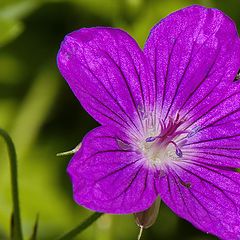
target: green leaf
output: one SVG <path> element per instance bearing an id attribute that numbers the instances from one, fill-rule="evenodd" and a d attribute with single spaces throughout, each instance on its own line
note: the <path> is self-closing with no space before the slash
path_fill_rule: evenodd
<path id="1" fill-rule="evenodd" d="M 36 9 L 40 6 L 41 6 L 42 2 L 37 0 L 19 0 L 21 1 L 11 0 L 6 1 L 2 0 L 0 4 L 0 47 L 4 46 L 4 45 L 13 40 L 22 33 L 24 29 L 24 25 L 23 24 L 20 20 L 24 17 L 25 17 Z"/>
<path id="2" fill-rule="evenodd" d="M 9 158 L 10 162 L 11 182 L 12 190 L 13 210 L 13 218 L 11 222 L 11 237 L 15 240 L 21 240 L 23 239 L 22 232 L 21 220 L 20 213 L 19 201 L 18 180 L 17 161 L 17 157 L 14 144 L 11 138 L 8 133 L 4 130 L 0 128 L 0 135 L 4 140 L 7 146 L 8 150 Z"/>
<path id="3" fill-rule="evenodd" d="M 68 240 L 72 239 L 82 232 L 84 230 L 93 224 L 99 217 L 103 215 L 103 213 L 96 212 L 94 213 L 81 224 L 68 232 L 61 237 L 56 240 Z"/>
<path id="4" fill-rule="evenodd" d="M 37 214 L 34 226 L 32 234 L 30 238 L 30 240 L 36 240 L 37 238 L 38 227 L 39 219 L 39 215 Z"/>
<path id="5" fill-rule="evenodd" d="M 115 19 L 115 17 L 119 15 L 120 8 L 121 4 L 121 1 L 104 0 L 98 1 L 100 0 L 87 0 L 89 1 L 83 0 L 71 0 L 72 3 L 76 4 L 77 7 L 83 8 L 90 12 L 91 13 L 104 18 L 107 19 Z M 101 11 L 98 10 L 101 9 Z"/>
<path id="6" fill-rule="evenodd" d="M 13 20 L 3 19 L 0 18 L 0 47 L 4 46 L 4 45 L 13 40 L 22 33 L 22 32 L 24 28 L 22 23 L 17 20 Z"/>
<path id="7" fill-rule="evenodd" d="M 13 240 L 14 238 L 14 216 L 12 212 L 10 222 L 10 239 Z"/>
<path id="8" fill-rule="evenodd" d="M 9 19 L 9 20 L 13 19 L 15 20 L 19 20 L 24 17 L 31 13 L 41 5 L 43 1 L 33 0 L 22 0 L 18 1 L 14 0 L 16 1 L 8 1 L 0 7 L 0 18 L 5 19 Z"/>

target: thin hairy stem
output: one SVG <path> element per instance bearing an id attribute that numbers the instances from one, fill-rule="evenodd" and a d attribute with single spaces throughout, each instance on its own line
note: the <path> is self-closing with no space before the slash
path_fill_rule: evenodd
<path id="1" fill-rule="evenodd" d="M 0 134 L 3 138 L 4 140 L 7 145 L 10 162 L 11 181 L 12 189 L 13 210 L 13 221 L 14 225 L 13 232 L 13 239 L 16 240 L 21 240 L 23 239 L 20 214 L 19 200 L 18 185 L 18 181 L 17 162 L 17 158 L 15 149 L 14 144 L 11 138 L 7 132 L 2 129 L 0 129 Z"/>

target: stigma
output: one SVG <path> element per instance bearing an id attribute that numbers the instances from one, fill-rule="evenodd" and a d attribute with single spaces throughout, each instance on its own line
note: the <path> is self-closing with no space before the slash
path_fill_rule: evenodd
<path id="1" fill-rule="evenodd" d="M 178 113 L 175 118 L 169 117 L 167 121 L 159 120 L 158 125 L 159 126 L 155 126 L 156 132 L 150 132 L 146 131 L 147 137 L 141 141 L 140 148 L 142 152 L 147 160 L 148 167 L 153 167 L 159 169 L 164 169 L 164 166 L 171 164 L 171 162 L 176 161 L 180 161 L 183 156 L 183 152 L 181 149 L 183 141 L 178 139 L 185 139 L 189 135 L 189 131 L 182 130 L 182 126 L 186 119 L 181 119 Z"/>

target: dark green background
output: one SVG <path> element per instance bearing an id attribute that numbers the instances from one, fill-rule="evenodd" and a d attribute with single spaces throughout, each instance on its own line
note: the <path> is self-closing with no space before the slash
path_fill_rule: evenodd
<path id="1" fill-rule="evenodd" d="M 58 72 L 55 61 L 60 42 L 67 33 L 82 27 L 88 27 L 101 25 L 122 28 L 129 32 L 138 42 L 142 47 L 152 26 L 168 14 L 177 9 L 193 4 L 200 4 L 221 9 L 229 15 L 240 26 L 240 1 L 227 0 L 223 1 L 218 0 L 198 1 L 176 0 L 65 0 L 47 0 L 43 1 L 27 0 L 0 0 L 0 127 L 6 129 L 12 136 L 16 145 L 19 161 L 19 177 L 21 206 L 25 236 L 30 236 L 31 231 L 36 214 L 40 214 L 39 239 L 52 239 L 76 225 L 89 215 L 89 211 L 75 204 L 72 198 L 71 185 L 65 170 L 70 158 L 71 157 L 57 158 L 56 153 L 74 148 L 88 131 L 97 126 L 96 122 L 83 110 Z M 216 239 L 197 230 L 189 223 L 179 218 L 162 204 L 159 217 L 157 223 L 143 234 L 143 239 L 182 240 Z M 136 239 L 138 230 L 131 215 L 127 216 L 116 216 L 106 215 L 93 225 L 76 239 L 89 240 L 121 240 Z M 5 148 L 1 140 L 0 145 L 0 239 L 8 239 L 11 206 L 9 166 Z"/>

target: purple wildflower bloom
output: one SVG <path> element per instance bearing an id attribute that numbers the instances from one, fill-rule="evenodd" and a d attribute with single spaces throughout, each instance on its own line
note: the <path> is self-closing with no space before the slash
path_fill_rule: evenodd
<path id="1" fill-rule="evenodd" d="M 171 14 L 153 28 L 143 50 L 140 49 L 135 40 L 122 30 L 102 27 L 80 29 L 67 35 L 58 54 L 58 67 L 74 93 L 88 113 L 102 125 L 93 130 L 84 137 L 81 148 L 74 156 L 67 169 L 73 184 L 74 197 L 77 203 L 95 211 L 110 213 L 126 214 L 144 211 L 152 205 L 158 196 L 179 216 L 189 221 L 195 226 L 203 231 L 211 233 L 223 239 L 240 240 L 240 175 L 236 170 L 240 165 L 240 82 L 235 80 L 240 66 L 240 40 L 233 21 L 219 10 L 196 6 L 192 6 Z"/>

